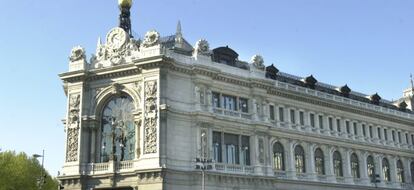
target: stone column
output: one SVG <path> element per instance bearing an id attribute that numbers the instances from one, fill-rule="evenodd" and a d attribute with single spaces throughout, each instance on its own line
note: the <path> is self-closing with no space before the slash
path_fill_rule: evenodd
<path id="1" fill-rule="evenodd" d="M 372 135 L 371 141 L 374 143 L 379 143 L 379 135 L 377 129 L 377 127 L 373 125 L 369 125 L 372 127 L 372 132 L 371 137 Z"/>
<path id="2" fill-rule="evenodd" d="M 291 119 L 292 115 L 291 117 L 291 112 L 292 108 L 288 107 L 286 107 L 287 114 L 286 121 L 288 121 L 289 125 L 289 128 L 291 129 L 295 128 L 292 126 L 295 125 L 292 121 Z M 295 114 L 295 120 L 297 119 Z M 296 121 L 295 122 L 296 124 Z"/>
<path id="3" fill-rule="evenodd" d="M 326 146 L 323 151 L 324 153 L 325 172 L 328 181 L 334 182 L 336 181 L 336 177 L 334 173 L 333 166 L 333 162 L 332 147 L 328 146 Z"/>
<path id="4" fill-rule="evenodd" d="M 344 138 L 348 138 L 348 133 L 346 124 L 346 120 L 342 119 L 340 121 L 341 125 L 341 129 L 342 133 L 339 135 Z"/>
<path id="5" fill-rule="evenodd" d="M 391 183 L 392 181 L 394 185 L 392 186 L 396 187 L 400 185 L 399 184 L 397 181 L 397 171 L 396 158 L 394 157 L 389 156 L 388 158 L 390 165 L 390 173 Z"/>
<path id="6" fill-rule="evenodd" d="M 371 183 L 370 182 L 370 180 L 368 176 L 367 167 L 367 158 L 368 154 L 366 152 L 362 152 L 358 155 L 360 166 L 360 174 L 362 175 L 360 175 L 362 183 L 367 184 Z"/>
<path id="7" fill-rule="evenodd" d="M 350 156 L 350 151 L 348 150 L 342 150 L 341 152 L 343 156 L 343 168 L 345 180 L 346 183 L 353 183 L 353 178 L 351 173 Z"/>
<path id="8" fill-rule="evenodd" d="M 388 140 L 387 143 L 388 145 L 393 146 L 394 145 L 392 133 L 392 129 L 389 128 L 387 131 Z"/>
<path id="9" fill-rule="evenodd" d="M 312 132 L 312 127 L 310 121 L 310 113 L 305 111 L 303 111 L 304 113 L 304 122 L 305 126 L 304 124 L 305 128 L 304 127 L 305 131 L 310 132 Z"/>
<path id="10" fill-rule="evenodd" d="M 357 139 L 360 141 L 365 141 L 365 138 L 363 132 L 363 127 L 362 123 L 359 123 L 358 121 L 357 126 L 358 134 Z"/>
<path id="11" fill-rule="evenodd" d="M 252 100 L 252 112 L 253 120 L 258 121 L 259 117 L 258 114 L 259 116 L 258 109 L 258 103 L 256 99 L 254 97 Z"/>
<path id="12" fill-rule="evenodd" d="M 323 133 L 326 135 L 331 135 L 331 132 L 329 128 L 328 116 L 327 115 L 323 115 L 323 127 L 324 125 Z"/>
<path id="13" fill-rule="evenodd" d="M 297 179 L 296 174 L 295 161 L 294 152 L 294 148 L 293 146 L 295 142 L 296 141 L 290 140 L 287 143 L 287 145 L 285 151 L 285 155 L 287 155 L 286 162 L 286 173 L 288 178 L 293 179 Z"/>
<path id="14" fill-rule="evenodd" d="M 98 133 L 97 130 L 99 129 L 98 122 L 94 119 L 93 119 L 89 121 L 90 131 L 91 136 L 90 143 L 90 162 L 92 163 L 96 163 L 97 156 L 98 150 L 96 150 L 97 145 L 96 142 L 96 138 Z M 98 147 L 100 147 L 99 144 Z"/>
<path id="15" fill-rule="evenodd" d="M 374 154 L 375 171 L 375 174 L 379 174 L 380 178 L 380 183 L 377 183 L 377 186 L 380 187 L 384 187 L 385 185 L 384 180 L 383 182 L 384 176 L 384 174 L 382 170 L 382 160 L 383 156 L 378 154 Z"/>
<path id="16" fill-rule="evenodd" d="M 406 158 L 402 158 L 402 159 L 404 170 L 405 183 L 412 183 L 411 175 L 410 164 L 411 161 L 410 160 Z"/>
<path id="17" fill-rule="evenodd" d="M 396 144 L 399 149 L 400 147 L 402 143 L 401 144 L 400 141 L 402 142 L 401 139 L 401 131 L 400 130 L 396 130 L 395 132 L 396 140 Z"/>
<path id="18" fill-rule="evenodd" d="M 212 97 L 212 93 L 211 88 L 207 88 L 207 107 L 208 111 L 212 113 L 213 111 L 213 106 Z"/>
<path id="19" fill-rule="evenodd" d="M 270 112 L 269 108 L 269 104 L 268 101 L 262 101 L 262 108 L 263 112 L 262 117 L 262 121 L 267 122 L 269 122 L 270 113 L 268 112 Z"/>
<path id="20" fill-rule="evenodd" d="M 310 174 L 309 175 L 309 179 L 312 180 L 317 180 L 317 177 L 315 169 L 315 159 L 314 150 L 315 144 L 313 144 L 309 143 L 307 147 L 306 160 L 306 173 Z"/>
<path id="21" fill-rule="evenodd" d="M 349 121 L 350 130 L 350 134 L 349 137 L 354 140 L 356 139 L 355 131 L 354 130 L 354 121 Z"/>
<path id="22" fill-rule="evenodd" d="M 279 107 L 281 107 L 280 105 L 276 105 L 275 103 L 274 108 L 275 110 L 274 111 L 275 115 L 276 127 L 280 127 L 281 126 L 280 123 L 281 122 L 280 119 Z"/>
<path id="23" fill-rule="evenodd" d="M 331 115 L 332 119 L 332 124 L 333 128 L 332 126 L 333 130 L 331 131 L 333 131 L 332 136 L 338 136 L 338 128 L 336 119 L 338 119 L 336 117 L 332 116 Z"/>
<path id="24" fill-rule="evenodd" d="M 315 131 L 316 133 L 320 134 L 321 132 L 321 130 L 319 124 L 319 114 L 313 113 L 314 115 L 314 120 L 315 124 L 314 122 L 315 127 L 314 125 Z"/>

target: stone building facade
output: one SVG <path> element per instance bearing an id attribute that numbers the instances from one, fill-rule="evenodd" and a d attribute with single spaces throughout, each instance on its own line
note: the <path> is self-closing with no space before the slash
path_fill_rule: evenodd
<path id="1" fill-rule="evenodd" d="M 414 115 L 412 111 L 413 87 L 405 91 L 402 99 L 395 102 L 384 100 L 377 94 L 369 96 L 353 91 L 347 86 L 337 87 L 319 82 L 312 76 L 302 78 L 281 72 L 273 65 L 265 66 L 263 57 L 255 55 L 250 62 L 239 61 L 237 52 L 228 47 L 210 48 L 207 40 L 200 40 L 193 46 L 184 39 L 179 24 L 175 35 L 163 37 L 156 31 L 148 31 L 143 41 L 133 39 L 124 29 L 116 27 L 109 32 L 104 43 L 98 40 L 96 54 L 87 61 L 83 47 L 72 48 L 68 71 L 59 75 L 63 82 L 68 101 L 67 116 L 64 123 L 67 136 L 65 162 L 59 179 L 65 190 L 126 189 L 153 190 L 159 189 L 178 190 L 209 189 L 213 190 L 284 189 L 413 189 L 414 173 Z"/>

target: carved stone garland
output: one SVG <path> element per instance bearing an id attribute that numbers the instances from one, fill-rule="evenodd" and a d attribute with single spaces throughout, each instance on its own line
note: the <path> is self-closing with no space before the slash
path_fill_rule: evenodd
<path id="1" fill-rule="evenodd" d="M 145 82 L 145 106 L 144 133 L 144 154 L 150 154 L 157 153 L 157 112 L 158 114 L 157 105 L 157 82 L 155 81 L 149 81 Z"/>
<path id="2" fill-rule="evenodd" d="M 68 115 L 69 115 L 67 126 L 68 124 L 67 140 L 66 161 L 67 162 L 74 162 L 78 160 L 78 150 L 79 128 L 79 117 L 80 95 L 78 94 L 74 94 L 69 96 L 69 111 Z"/>

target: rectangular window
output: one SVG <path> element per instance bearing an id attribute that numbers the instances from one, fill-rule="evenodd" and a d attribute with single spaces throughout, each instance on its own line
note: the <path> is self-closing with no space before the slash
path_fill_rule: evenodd
<path id="1" fill-rule="evenodd" d="M 221 140 L 221 133 L 219 132 L 213 132 L 213 156 L 215 161 L 219 163 L 223 162 L 222 161 L 222 153 L 221 149 L 222 145 Z"/>
<path id="2" fill-rule="evenodd" d="M 330 129 L 332 132 L 333 130 L 333 120 L 330 116 L 328 119 L 329 130 Z"/>
<path id="3" fill-rule="evenodd" d="M 340 119 L 336 119 L 337 127 L 337 131 L 340 132 L 341 132 L 341 123 Z"/>
<path id="4" fill-rule="evenodd" d="M 405 133 L 406 143 L 407 145 L 409 140 L 408 137 L 408 133 Z"/>
<path id="5" fill-rule="evenodd" d="M 346 130 L 347 134 L 350 134 L 350 125 L 349 121 L 347 121 L 345 122 L 346 126 Z"/>
<path id="6" fill-rule="evenodd" d="M 398 132 L 398 135 L 399 143 L 402 143 L 401 134 L 401 132 Z"/>
<path id="7" fill-rule="evenodd" d="M 300 121 L 300 125 L 304 125 L 305 124 L 304 121 L 304 112 L 300 111 L 299 113 Z"/>
<path id="8" fill-rule="evenodd" d="M 372 135 L 373 132 L 372 129 L 372 126 L 369 126 L 369 137 L 372 138 L 373 137 L 373 133 Z"/>
<path id="9" fill-rule="evenodd" d="M 323 116 L 321 115 L 317 116 L 319 117 L 319 127 L 320 129 L 324 129 L 323 120 Z"/>
<path id="10" fill-rule="evenodd" d="M 241 112 L 248 113 L 248 99 L 244 98 L 239 98 L 239 109 Z"/>
<path id="11" fill-rule="evenodd" d="M 226 160 L 225 160 L 227 164 L 238 164 L 240 163 L 239 156 L 239 136 L 237 135 L 232 134 L 224 133 L 224 138 L 225 152 L 225 156 Z"/>
<path id="12" fill-rule="evenodd" d="M 412 145 L 414 145 L 414 135 L 412 133 L 411 137 L 412 141 Z"/>
<path id="13" fill-rule="evenodd" d="M 396 142 L 395 132 L 396 131 L 392 130 L 392 136 L 393 142 Z"/>
<path id="14" fill-rule="evenodd" d="M 366 131 L 365 124 L 362 124 L 363 136 L 366 137 Z"/>
<path id="15" fill-rule="evenodd" d="M 227 95 L 223 95 L 223 108 L 227 110 L 236 111 L 236 97 Z"/>
<path id="16" fill-rule="evenodd" d="M 296 123 L 295 118 L 295 110 L 291 109 L 290 112 L 290 122 L 294 124 Z"/>
<path id="17" fill-rule="evenodd" d="M 378 127 L 377 130 L 378 139 L 381 139 L 381 128 Z"/>
<path id="18" fill-rule="evenodd" d="M 243 165 L 250 165 L 250 138 L 247 136 L 242 136 L 242 137 L 241 141 L 242 139 L 241 155 L 241 159 L 240 164 Z"/>
<path id="19" fill-rule="evenodd" d="M 220 105 L 220 94 L 216 92 L 214 92 L 212 93 L 212 97 L 213 101 L 212 99 L 213 105 L 213 107 L 218 108 L 222 107 Z"/>
<path id="20" fill-rule="evenodd" d="M 315 128 L 315 115 L 312 113 L 310 113 L 309 117 L 310 115 L 310 124 L 312 128 Z"/>
<path id="21" fill-rule="evenodd" d="M 269 105 L 269 108 L 270 120 L 275 120 L 275 113 L 274 106 L 273 105 Z"/>
<path id="22" fill-rule="evenodd" d="M 283 122 L 284 120 L 284 108 L 283 107 L 279 107 L 279 121 Z"/>
<path id="23" fill-rule="evenodd" d="M 384 137 L 387 142 L 388 140 L 388 138 L 387 129 L 384 129 Z"/>
<path id="24" fill-rule="evenodd" d="M 354 135 L 358 135 L 357 127 L 357 123 L 355 122 L 353 122 Z"/>

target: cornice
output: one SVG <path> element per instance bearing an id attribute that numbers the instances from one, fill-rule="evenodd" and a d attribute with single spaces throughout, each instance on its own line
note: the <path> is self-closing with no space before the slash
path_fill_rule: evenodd
<path id="1" fill-rule="evenodd" d="M 276 88 L 273 83 L 267 80 L 263 79 L 257 79 L 237 76 L 219 71 L 217 69 L 213 69 L 209 71 L 206 66 L 201 67 L 197 64 L 193 65 L 187 65 L 179 63 L 173 63 L 170 68 L 175 71 L 192 74 L 198 74 L 210 77 L 215 80 L 231 84 L 238 85 L 245 87 L 263 89 L 267 91 L 267 94 L 272 95 L 280 96 L 286 98 L 303 102 L 339 110 L 347 112 L 354 113 L 367 116 L 372 117 L 379 119 L 384 119 L 389 121 L 412 126 L 414 125 L 414 121 L 409 119 L 401 118 L 403 117 L 393 116 L 361 108 L 357 108 L 350 105 L 343 104 L 338 102 L 330 102 L 325 100 L 321 100 L 314 97 L 300 95 L 300 94 L 288 92 L 281 89 Z"/>
<path id="2" fill-rule="evenodd" d="M 371 110 L 356 107 L 338 102 L 329 102 L 329 100 L 322 100 L 315 97 L 301 95 L 297 93 L 293 93 L 283 89 L 276 88 L 273 82 L 266 79 L 249 78 L 223 72 L 218 69 L 199 64 L 185 64 L 177 62 L 172 58 L 162 55 L 152 57 L 134 60 L 129 64 L 116 66 L 108 68 L 96 69 L 88 71 L 79 71 L 63 73 L 59 75 L 62 80 L 66 82 L 75 82 L 90 81 L 102 79 L 114 78 L 139 74 L 144 70 L 155 68 L 166 69 L 194 76 L 199 75 L 209 77 L 213 80 L 249 88 L 254 88 L 266 90 L 268 95 L 273 95 L 307 103 L 321 106 L 361 115 L 372 117 L 378 119 L 382 119 L 406 125 L 414 125 L 414 121 L 412 120 L 396 116 L 389 115 Z"/>

